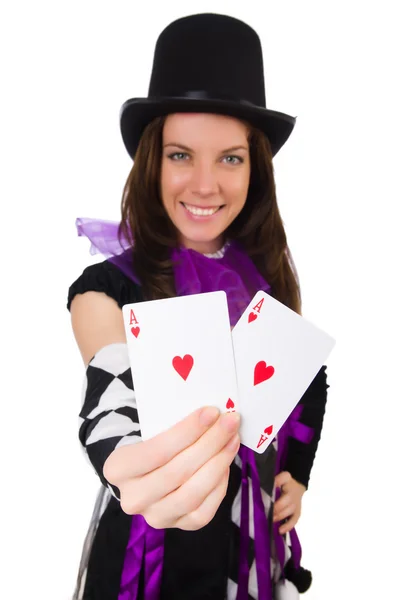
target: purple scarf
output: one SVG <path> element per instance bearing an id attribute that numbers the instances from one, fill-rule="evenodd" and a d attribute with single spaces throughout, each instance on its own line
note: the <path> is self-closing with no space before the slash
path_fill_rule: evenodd
<path id="1" fill-rule="evenodd" d="M 230 243 L 222 258 L 211 258 L 189 249 L 181 248 L 172 252 L 176 290 L 178 296 L 222 290 L 226 292 L 231 326 L 235 325 L 257 291 L 262 290 L 270 294 L 270 286 L 259 273 L 250 259 L 235 243 Z M 249 530 L 249 470 L 252 481 L 254 520 L 254 539 L 258 589 L 258 599 L 263 600 L 272 600 L 271 563 L 271 540 L 253 451 L 241 444 L 239 455 L 242 461 L 242 484 L 240 533 L 241 537 L 237 600 L 248 600 L 249 565 L 248 560 Z M 144 565 L 144 600 L 158 600 L 160 596 L 165 531 L 153 529 L 141 515 L 133 515 L 129 541 L 127 545 L 118 600 L 137 600 L 140 572 Z M 118 237 L 120 225 L 116 222 L 78 218 L 76 224 L 79 236 L 86 236 L 91 242 L 90 254 L 101 253 L 120 269 L 127 277 L 139 284 L 132 267 L 130 246 L 123 237 Z M 285 462 L 288 437 L 292 437 L 304 443 L 309 443 L 313 435 L 313 430 L 299 422 L 301 407 L 297 406 L 278 433 L 277 473 L 281 471 Z M 272 527 L 278 559 L 282 568 L 285 561 L 284 542 L 278 530 L 280 525 L 276 523 Z M 290 532 L 292 558 L 295 568 L 300 566 L 301 548 L 295 529 Z M 276 499 L 281 493 L 277 490 Z"/>

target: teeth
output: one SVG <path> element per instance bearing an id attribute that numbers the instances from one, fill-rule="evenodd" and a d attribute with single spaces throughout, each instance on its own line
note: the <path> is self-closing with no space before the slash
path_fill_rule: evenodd
<path id="1" fill-rule="evenodd" d="M 214 214 L 218 211 L 220 207 L 217 207 L 209 209 L 203 209 L 191 206 L 184 204 L 185 208 L 192 214 L 198 216 L 210 216 Z"/>

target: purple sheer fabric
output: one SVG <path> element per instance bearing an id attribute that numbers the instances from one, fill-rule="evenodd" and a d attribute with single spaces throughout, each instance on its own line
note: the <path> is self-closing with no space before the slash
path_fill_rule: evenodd
<path id="1" fill-rule="evenodd" d="M 225 291 L 227 295 L 230 321 L 233 327 L 236 323 L 258 289 L 269 292 L 270 286 L 260 275 L 250 259 L 246 255 L 236 244 L 230 244 L 223 257 L 218 259 L 210 258 L 190 249 L 180 248 L 172 252 L 176 288 L 178 296 L 221 290 Z M 84 218 L 79 218 L 76 222 L 78 235 L 87 237 L 91 243 L 90 254 L 100 253 L 107 258 L 135 282 L 139 282 L 134 272 L 131 260 L 131 251 L 125 238 L 121 236 L 118 241 L 119 224 L 115 222 Z"/>
<path id="2" fill-rule="evenodd" d="M 259 273 L 252 262 L 237 244 L 229 243 L 222 258 L 211 258 L 187 248 L 175 249 L 172 253 L 176 289 L 178 296 L 222 290 L 227 293 L 230 322 L 233 327 L 257 291 L 262 290 L 270 294 L 270 286 Z M 242 445 L 239 452 L 242 463 L 242 481 L 240 562 L 239 571 L 237 600 L 248 600 L 249 493 L 248 468 L 252 479 L 254 519 L 255 553 L 259 600 L 272 600 L 272 587 L 270 570 L 271 558 L 269 527 L 262 499 L 254 452 Z M 140 515 L 133 515 L 130 538 L 127 546 L 118 600 L 137 600 L 139 573 L 144 568 L 145 600 L 158 600 L 160 593 L 164 538 L 164 530 L 152 529 Z M 130 279 L 139 283 L 133 269 L 131 249 L 123 236 L 119 236 L 119 223 L 97 219 L 77 218 L 76 223 L 78 235 L 87 237 L 91 243 L 90 254 L 100 253 L 118 267 Z M 284 464 L 288 437 L 292 436 L 308 444 L 313 433 L 299 421 L 300 407 L 297 407 L 278 434 L 277 472 L 281 471 Z M 282 568 L 285 561 L 284 542 L 278 530 L 279 523 L 272 527 L 278 559 Z M 295 530 L 291 534 L 293 562 L 297 568 L 300 563 L 301 549 Z"/>
<path id="3" fill-rule="evenodd" d="M 107 258 L 122 254 L 129 246 L 127 241 L 123 235 L 118 239 L 119 226 L 118 222 L 89 218 L 76 218 L 76 226 L 78 235 L 87 237 L 91 241 L 90 254 L 102 254 Z"/>

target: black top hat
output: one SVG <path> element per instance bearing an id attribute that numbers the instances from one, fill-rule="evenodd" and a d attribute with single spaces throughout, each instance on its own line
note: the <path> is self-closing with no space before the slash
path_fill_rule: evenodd
<path id="1" fill-rule="evenodd" d="M 156 44 L 148 97 L 128 99 L 121 107 L 120 116 L 121 134 L 128 153 L 133 159 L 143 131 L 147 124 L 157 116 L 178 112 L 202 112 L 222 114 L 244 119 L 264 132 L 270 141 L 273 157 L 287 140 L 294 127 L 297 118 L 266 108 L 264 75 L 261 42 L 255 30 L 245 23 L 233 17 L 218 14 L 204 13 L 181 18 L 168 25 L 161 33 Z"/>

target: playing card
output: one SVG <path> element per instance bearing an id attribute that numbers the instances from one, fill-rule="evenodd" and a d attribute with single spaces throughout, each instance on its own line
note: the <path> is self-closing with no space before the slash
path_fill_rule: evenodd
<path id="1" fill-rule="evenodd" d="M 228 309 L 225 291 L 221 291 L 124 305 L 122 310 L 140 424 L 143 439 L 148 439 L 167 429 L 198 408 L 207 405 L 217 406 L 222 412 L 238 410 L 237 385 Z"/>
<path id="2" fill-rule="evenodd" d="M 241 443 L 260 453 L 264 452 L 286 420 L 328 357 L 335 343 L 330 336 L 274 298 L 260 290 L 256 295 L 234 328 L 232 334 L 242 421 L 240 429 Z"/>

